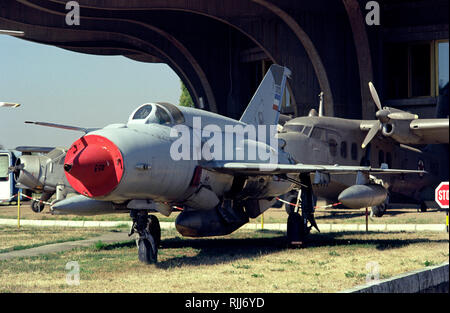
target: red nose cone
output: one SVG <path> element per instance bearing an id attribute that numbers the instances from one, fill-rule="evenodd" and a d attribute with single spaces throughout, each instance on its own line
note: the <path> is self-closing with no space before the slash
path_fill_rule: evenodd
<path id="1" fill-rule="evenodd" d="M 67 153 L 65 158 L 64 167 L 65 173 L 69 183 L 78 193 L 90 197 L 97 197 L 109 194 L 119 183 L 123 174 L 123 160 L 121 152 L 114 143 L 104 137 L 96 135 L 87 135 L 75 141 Z"/>

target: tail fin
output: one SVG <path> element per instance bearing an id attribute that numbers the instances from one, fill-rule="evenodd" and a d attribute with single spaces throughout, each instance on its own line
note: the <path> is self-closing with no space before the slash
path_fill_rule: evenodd
<path id="1" fill-rule="evenodd" d="M 253 125 L 277 125 L 281 107 L 282 98 L 285 92 L 286 78 L 290 77 L 291 72 L 288 68 L 273 64 L 269 69 L 240 119 L 241 122 Z"/>

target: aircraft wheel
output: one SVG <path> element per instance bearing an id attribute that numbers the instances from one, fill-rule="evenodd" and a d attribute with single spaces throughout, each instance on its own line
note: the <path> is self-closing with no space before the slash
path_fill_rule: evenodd
<path id="1" fill-rule="evenodd" d="M 427 208 L 428 209 L 426 204 L 423 200 L 420 204 L 420 211 L 423 212 L 427 212 Z"/>
<path id="2" fill-rule="evenodd" d="M 157 261 L 157 256 L 158 248 L 152 235 L 148 234 L 146 238 L 142 238 L 138 239 L 138 256 L 140 261 L 147 264 L 155 264 Z"/>
<path id="3" fill-rule="evenodd" d="M 385 206 L 383 205 L 380 205 L 376 206 L 371 208 L 371 209 L 374 216 L 378 217 L 382 217 L 384 215 L 385 211 Z"/>
<path id="4" fill-rule="evenodd" d="M 43 211 L 45 207 L 45 204 L 40 202 L 41 201 L 32 200 L 31 207 L 32 211 L 36 213 L 39 213 Z"/>
<path id="5" fill-rule="evenodd" d="M 149 231 L 155 241 L 156 247 L 158 247 L 160 246 L 161 238 L 161 230 L 159 221 L 157 217 L 153 215 L 150 215 L 149 218 Z"/>
<path id="6" fill-rule="evenodd" d="M 287 222 L 287 235 L 288 241 L 290 245 L 297 245 L 301 244 L 305 237 L 307 233 L 303 218 L 298 212 L 294 212 L 290 214 L 289 214 Z"/>

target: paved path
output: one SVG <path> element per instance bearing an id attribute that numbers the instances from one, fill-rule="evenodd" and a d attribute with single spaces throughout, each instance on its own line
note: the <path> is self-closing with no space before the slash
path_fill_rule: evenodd
<path id="1" fill-rule="evenodd" d="M 127 232 L 109 232 L 109 233 L 99 236 L 88 239 L 76 241 L 71 241 L 46 245 L 22 250 L 18 250 L 4 253 L 0 253 L 0 260 L 5 260 L 20 257 L 29 257 L 36 256 L 44 254 L 53 253 L 64 251 L 71 250 L 78 247 L 86 247 L 94 245 L 97 241 L 102 241 L 102 243 L 111 243 L 124 241 L 131 240 L 128 236 Z"/>
<path id="2" fill-rule="evenodd" d="M 78 221 L 56 220 L 21 220 L 20 224 L 24 226 L 50 226 L 73 227 L 116 227 L 126 225 L 128 229 L 133 223 L 130 221 Z M 446 232 L 446 226 L 444 223 L 440 224 L 373 224 L 369 222 L 369 231 L 429 231 Z M 365 231 L 366 224 L 318 224 L 319 229 L 323 232 L 348 231 Z M 287 227 L 286 223 L 264 223 L 264 229 L 269 230 L 273 230 L 286 231 Z M 17 226 L 17 219 L 0 219 L 0 225 L 8 225 Z M 245 229 L 261 229 L 261 223 L 249 223 L 240 228 Z M 175 229 L 175 223 L 173 222 L 160 222 L 161 229 Z"/>

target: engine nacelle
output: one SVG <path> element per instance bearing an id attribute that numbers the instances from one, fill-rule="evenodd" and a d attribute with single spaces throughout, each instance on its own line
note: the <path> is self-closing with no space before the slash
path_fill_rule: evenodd
<path id="1" fill-rule="evenodd" d="M 413 144 L 420 143 L 420 138 L 411 131 L 410 126 L 411 120 L 404 119 L 406 120 L 391 120 L 387 123 L 383 125 L 382 134 L 386 137 L 390 137 L 396 141 L 400 143 L 407 144 Z"/>
<path id="2" fill-rule="evenodd" d="M 382 204 L 386 200 L 387 196 L 387 190 L 383 186 L 376 184 L 368 184 L 366 185 L 354 185 L 349 187 L 344 190 L 339 194 L 338 199 L 343 205 L 354 209 L 358 209 L 368 207 L 376 206 Z"/>
<path id="3" fill-rule="evenodd" d="M 62 148 L 56 148 L 45 155 L 23 155 L 18 158 L 15 165 L 14 173 L 15 179 L 19 187 L 34 190 L 49 192 L 55 192 L 58 185 L 63 186 L 69 190 L 72 190 L 64 174 L 63 167 L 63 162 L 66 151 Z"/>

